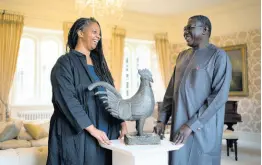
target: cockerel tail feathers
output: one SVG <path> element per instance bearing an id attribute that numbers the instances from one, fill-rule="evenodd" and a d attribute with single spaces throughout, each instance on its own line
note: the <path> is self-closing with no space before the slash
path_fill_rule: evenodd
<path id="1" fill-rule="evenodd" d="M 94 89 L 95 88 L 100 86 L 105 88 L 116 95 L 118 97 L 122 99 L 122 97 L 118 91 L 111 85 L 105 82 L 101 81 L 97 82 L 96 82 L 88 86 L 88 90 L 90 91 Z"/>

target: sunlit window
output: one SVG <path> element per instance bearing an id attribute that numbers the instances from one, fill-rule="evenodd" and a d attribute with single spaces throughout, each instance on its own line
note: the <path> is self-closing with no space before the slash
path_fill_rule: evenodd
<path id="1" fill-rule="evenodd" d="M 51 89 L 51 85 L 50 78 L 51 70 L 60 54 L 59 45 L 59 43 L 53 39 L 46 39 L 48 40 L 44 40 L 41 44 L 41 52 L 40 59 L 41 57 L 40 64 L 41 68 L 40 72 L 41 76 L 40 80 L 41 88 L 41 92 L 40 90 L 41 95 L 40 95 L 42 103 L 47 103 L 51 101 L 52 93 Z"/>
<path id="2" fill-rule="evenodd" d="M 50 76 L 51 70 L 56 61 L 63 52 L 63 37 L 62 32 L 58 31 L 45 30 L 41 29 L 29 28 L 24 28 L 23 33 L 21 39 L 18 60 L 12 88 L 11 93 L 11 99 L 10 101 L 13 106 L 19 106 L 42 105 L 51 105 L 52 90 L 51 87 Z"/>
<path id="3" fill-rule="evenodd" d="M 122 74 L 121 93 L 124 98 L 129 98 L 134 95 L 137 91 L 139 87 L 140 83 L 140 77 L 138 73 L 138 69 L 142 69 L 146 68 L 150 70 L 152 74 L 154 82 L 152 84 L 152 88 L 155 96 L 155 100 L 158 101 L 162 101 L 163 97 L 165 91 L 163 82 L 161 76 L 158 64 L 158 59 L 156 55 L 155 50 L 154 42 L 152 41 L 147 41 L 131 39 L 125 39 L 124 57 L 123 70 Z"/>
<path id="4" fill-rule="evenodd" d="M 19 52 L 18 56 L 17 65 L 15 76 L 13 89 L 16 91 L 14 96 L 13 99 L 14 104 L 23 104 L 26 102 L 32 101 L 34 99 L 35 93 L 35 66 L 36 42 L 35 40 L 29 37 L 23 37 L 21 40 Z"/>

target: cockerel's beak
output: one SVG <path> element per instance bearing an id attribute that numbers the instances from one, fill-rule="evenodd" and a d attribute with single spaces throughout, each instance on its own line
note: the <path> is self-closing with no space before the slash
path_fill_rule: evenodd
<path id="1" fill-rule="evenodd" d="M 153 80 L 151 76 L 150 80 L 153 84 Z"/>

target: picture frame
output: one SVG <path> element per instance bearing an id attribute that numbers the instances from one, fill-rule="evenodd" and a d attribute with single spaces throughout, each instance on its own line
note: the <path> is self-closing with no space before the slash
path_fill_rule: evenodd
<path id="1" fill-rule="evenodd" d="M 229 96 L 248 96 L 248 77 L 247 58 L 247 48 L 246 44 L 240 44 L 242 45 L 238 45 L 222 47 L 223 50 L 225 50 L 230 59 L 232 66 L 232 80 L 230 85 L 230 89 Z"/>

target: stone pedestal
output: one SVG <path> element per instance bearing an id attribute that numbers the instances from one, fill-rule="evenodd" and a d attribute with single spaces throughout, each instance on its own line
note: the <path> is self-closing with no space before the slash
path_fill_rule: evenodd
<path id="1" fill-rule="evenodd" d="M 152 133 L 146 133 L 142 136 L 138 136 L 134 135 L 137 133 L 133 134 L 126 134 L 124 137 L 124 141 L 126 145 L 159 145 L 160 143 L 160 136 L 156 134 Z"/>
<path id="2" fill-rule="evenodd" d="M 110 145 L 106 145 L 100 144 L 102 147 L 107 149 L 112 150 L 113 155 L 112 164 L 115 165 L 168 165 L 168 151 L 178 150 L 184 145 L 175 145 L 171 142 L 165 139 L 160 141 L 162 142 L 158 145 L 125 145 L 124 141 L 122 140 L 112 140 Z"/>

